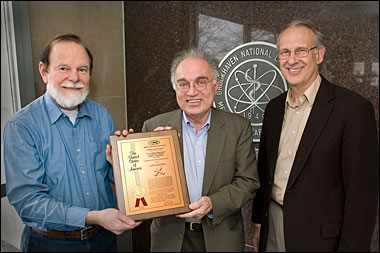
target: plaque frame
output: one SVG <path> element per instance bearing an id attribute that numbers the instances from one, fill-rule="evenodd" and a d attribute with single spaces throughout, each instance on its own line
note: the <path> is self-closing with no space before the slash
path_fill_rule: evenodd
<path id="1" fill-rule="evenodd" d="M 147 220 L 160 217 L 185 213 L 191 211 L 189 207 L 190 202 L 185 174 L 184 170 L 182 157 L 177 130 L 164 130 L 160 131 L 135 133 L 130 133 L 126 136 L 110 135 L 110 140 L 115 186 L 118 208 L 123 213 L 137 221 Z M 124 164 L 128 162 L 120 163 L 120 158 L 125 161 L 123 152 L 120 147 L 125 143 L 130 144 L 134 146 L 135 142 L 154 141 L 161 138 L 169 138 L 169 142 L 172 147 L 164 149 L 169 152 L 168 156 L 172 158 L 174 166 L 172 167 L 165 167 L 165 169 L 172 169 L 172 176 L 169 178 L 179 187 L 172 187 L 177 188 L 177 192 L 179 201 L 174 205 L 167 204 L 163 207 L 156 207 L 155 210 L 141 210 L 141 208 L 148 207 L 147 201 L 144 197 L 146 192 L 151 190 L 143 188 L 143 197 L 138 200 L 137 195 L 128 194 L 126 189 L 128 189 L 127 180 L 131 180 L 132 176 L 130 170 L 126 170 Z M 140 206 L 137 214 L 133 211 L 131 211 L 130 204 L 135 200 L 131 200 L 132 197 L 136 200 L 136 206 Z M 141 167 L 139 172 L 144 173 Z M 145 196 L 149 199 L 149 193 Z"/>

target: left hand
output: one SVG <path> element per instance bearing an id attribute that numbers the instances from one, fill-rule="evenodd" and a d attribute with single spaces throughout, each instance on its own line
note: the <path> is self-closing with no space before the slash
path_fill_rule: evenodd
<path id="1" fill-rule="evenodd" d="M 158 131 L 167 130 L 171 130 L 172 128 L 173 127 L 169 126 L 161 127 L 163 126 L 159 126 L 157 127 L 152 131 Z"/>
<path id="2" fill-rule="evenodd" d="M 173 128 L 171 126 L 167 126 L 163 127 L 161 126 L 156 127 L 153 131 L 159 131 L 166 130 L 170 130 Z M 178 136 L 180 139 L 180 134 L 178 131 Z"/>
<path id="3" fill-rule="evenodd" d="M 112 165 L 113 165 L 113 161 L 111 151 L 111 147 L 108 143 L 106 146 L 106 158 L 108 162 Z M 131 133 L 134 133 L 134 130 L 133 129 L 129 129 L 128 132 L 126 129 L 121 132 L 120 130 L 116 130 L 114 134 L 118 136 L 120 136 L 122 134 L 124 137 Z"/>
<path id="4" fill-rule="evenodd" d="M 212 202 L 210 198 L 206 196 L 202 196 L 199 200 L 190 204 L 189 207 L 192 211 L 184 214 L 176 215 L 176 217 L 183 218 L 193 218 L 199 220 L 203 218 L 206 215 L 211 212 L 212 208 Z"/>
<path id="5" fill-rule="evenodd" d="M 260 234 L 261 226 L 255 226 L 254 224 L 253 236 L 252 240 L 254 252 L 259 252 L 259 248 Z"/>

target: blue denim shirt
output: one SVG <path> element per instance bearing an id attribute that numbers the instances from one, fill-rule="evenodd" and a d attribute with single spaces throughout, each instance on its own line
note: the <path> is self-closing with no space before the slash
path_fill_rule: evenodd
<path id="1" fill-rule="evenodd" d="M 15 114 L 6 124 L 3 135 L 4 153 L 4 164 L 7 188 L 7 196 L 10 203 L 16 210 L 24 224 L 44 231 L 57 230 L 63 231 L 76 230 L 85 227 L 85 218 L 88 210 L 100 210 L 116 206 L 116 199 L 110 184 L 113 180 L 113 173 L 111 165 L 106 161 L 106 145 L 109 141 L 109 135 L 114 134 L 114 127 L 112 119 L 109 113 L 105 108 L 94 102 L 87 99 L 79 106 L 78 115 L 74 125 L 67 116 L 63 114 L 47 92 Z"/>

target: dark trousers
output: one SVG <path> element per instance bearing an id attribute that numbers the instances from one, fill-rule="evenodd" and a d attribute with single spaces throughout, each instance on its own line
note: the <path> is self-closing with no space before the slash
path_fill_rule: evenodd
<path id="1" fill-rule="evenodd" d="M 28 226 L 25 226 L 22 235 L 21 240 L 20 251 L 23 252 L 94 252 L 117 252 L 117 246 L 116 235 L 109 231 L 105 229 L 101 228 L 99 232 L 91 238 L 81 241 L 80 239 L 62 238 L 64 239 L 46 236 L 39 233 Z"/>
<path id="2" fill-rule="evenodd" d="M 198 232 L 193 230 L 191 232 L 189 228 L 185 228 L 185 231 L 181 252 L 206 252 L 206 250 L 204 238 L 203 231 Z"/>

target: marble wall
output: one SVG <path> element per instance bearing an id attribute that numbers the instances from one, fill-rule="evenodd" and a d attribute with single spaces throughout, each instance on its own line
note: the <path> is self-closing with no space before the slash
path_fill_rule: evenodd
<path id="1" fill-rule="evenodd" d="M 325 36 L 326 55 L 319 71 L 330 81 L 354 91 L 370 100 L 375 108 L 377 126 L 379 119 L 379 2 L 323 1 L 305 1 L 301 2 L 285 1 L 233 2 L 228 1 L 198 2 L 181 1 L 161 2 L 132 2 L 128 1 L 124 3 L 125 26 L 127 113 L 128 126 L 139 132 L 144 121 L 158 114 L 178 108 L 170 82 L 170 64 L 173 57 L 178 51 L 193 46 L 198 46 L 222 59 L 225 54 L 240 44 L 259 40 L 275 43 L 278 35 L 286 25 L 295 19 L 310 19 L 320 27 Z M 150 244 L 149 225 L 148 221 L 133 231 L 134 251 L 149 251 Z M 252 251 L 250 239 L 252 235 L 252 226 L 250 222 L 250 202 L 243 209 L 246 233 L 246 251 Z M 379 230 L 376 224 L 371 251 L 378 251 Z"/>

